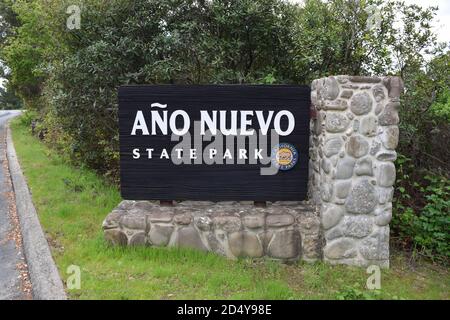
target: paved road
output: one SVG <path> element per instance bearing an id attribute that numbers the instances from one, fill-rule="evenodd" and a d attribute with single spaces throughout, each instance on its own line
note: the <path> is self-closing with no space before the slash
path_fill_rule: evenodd
<path id="1" fill-rule="evenodd" d="M 25 284 L 24 280 L 27 276 L 26 266 L 21 245 L 21 237 L 17 217 L 14 212 L 15 204 L 14 196 L 8 170 L 6 155 L 6 130 L 5 125 L 7 120 L 17 115 L 18 111 L 0 111 L 0 300 L 5 299 L 27 299 L 31 296 L 24 292 Z"/>

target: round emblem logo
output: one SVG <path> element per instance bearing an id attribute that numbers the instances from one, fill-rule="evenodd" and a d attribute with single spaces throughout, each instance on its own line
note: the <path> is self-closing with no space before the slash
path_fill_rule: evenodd
<path id="1" fill-rule="evenodd" d="M 287 143 L 281 143 L 273 148 L 271 156 L 273 165 L 277 167 L 280 170 L 284 171 L 292 169 L 296 164 L 298 160 L 298 153 L 294 145 Z"/>

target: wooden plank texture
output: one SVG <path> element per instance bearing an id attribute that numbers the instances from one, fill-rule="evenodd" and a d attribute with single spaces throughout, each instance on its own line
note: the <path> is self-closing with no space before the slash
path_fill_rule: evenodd
<path id="1" fill-rule="evenodd" d="M 306 86 L 276 85 L 215 85 L 193 86 L 167 85 L 150 85 L 146 86 L 122 86 L 119 90 L 120 163 L 121 173 L 121 191 L 123 199 L 138 200 L 180 200 L 241 201 L 245 200 L 256 201 L 272 201 L 305 200 L 307 191 L 310 105 L 310 88 Z M 200 120 L 200 110 L 227 110 L 227 123 L 230 123 L 230 110 L 263 110 L 265 115 L 270 111 L 289 110 L 295 116 L 295 128 L 289 136 L 280 136 L 280 142 L 294 144 L 299 154 L 298 163 L 289 171 L 280 171 L 275 175 L 260 175 L 260 168 L 268 165 L 256 164 L 217 164 L 212 165 L 202 164 L 175 164 L 169 159 L 160 159 L 161 149 L 166 148 L 169 153 L 179 141 L 171 141 L 171 135 L 161 135 L 158 129 L 157 135 L 131 134 L 137 111 L 142 109 L 148 128 L 151 133 L 151 110 L 168 111 L 169 117 L 172 112 L 180 109 L 186 111 L 189 115 L 191 123 L 190 133 L 193 134 L 194 122 Z M 151 108 L 150 105 L 155 102 L 168 105 L 166 109 Z M 141 155 L 140 159 L 133 159 L 132 150 L 139 147 Z M 153 148 L 153 158 L 148 160 L 146 148 Z M 259 126 L 254 115 L 251 128 L 258 130 Z M 182 127 L 181 117 L 177 117 L 177 126 Z M 203 147 L 211 143 L 204 142 Z"/>

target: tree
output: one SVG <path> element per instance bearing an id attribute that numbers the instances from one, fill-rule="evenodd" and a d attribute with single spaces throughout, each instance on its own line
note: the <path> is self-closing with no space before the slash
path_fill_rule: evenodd
<path id="1" fill-rule="evenodd" d="M 298 8 L 294 28 L 295 56 L 294 63 L 298 77 L 298 81 L 311 81 L 316 78 L 332 74 L 377 75 L 393 74 L 403 76 L 407 67 L 422 68 L 428 55 L 442 53 L 443 47 L 437 43 L 436 36 L 431 27 L 431 23 L 437 11 L 436 7 L 425 8 L 415 5 L 406 5 L 403 1 L 363 0 L 334 0 L 330 1 L 314 0 L 306 0 L 303 7 Z"/>
<path id="2" fill-rule="evenodd" d="M 12 7 L 14 3 L 10 0 L 3 0 L 0 4 L 0 47 L 4 44 L 8 38 L 14 35 L 15 28 L 16 28 L 20 25 L 17 14 L 14 11 Z"/>
<path id="3" fill-rule="evenodd" d="M 14 30 L 19 26 L 19 22 L 17 16 L 17 14 L 13 11 L 12 6 L 12 2 L 9 0 L 5 0 L 0 3 L 0 53 L 2 47 L 4 47 L 7 42 L 7 39 L 10 39 L 14 34 Z M 0 55 L 0 80 L 8 78 L 8 69 Z"/>
<path id="4" fill-rule="evenodd" d="M 5 88 L 0 86 L 0 109 L 5 110 L 12 110 L 21 109 L 22 105 L 21 101 L 14 93 L 9 90 L 5 89 Z"/>
<path id="5" fill-rule="evenodd" d="M 414 65 L 408 65 L 404 68 L 403 75 L 405 83 L 405 92 L 402 98 L 402 108 L 401 106 L 402 121 L 400 125 L 401 133 L 401 139 L 399 148 L 400 152 L 408 156 L 417 168 L 425 168 L 438 171 L 442 168 L 448 173 L 450 169 L 450 165 L 447 160 L 450 156 L 448 148 L 442 148 L 450 138 L 450 130 L 448 97 L 450 85 L 450 52 L 436 56 L 425 64 L 423 67 L 414 67 Z"/>

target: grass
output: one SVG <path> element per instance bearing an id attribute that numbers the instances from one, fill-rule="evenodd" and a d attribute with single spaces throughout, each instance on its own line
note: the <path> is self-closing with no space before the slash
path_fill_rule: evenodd
<path id="1" fill-rule="evenodd" d="M 121 200 L 118 190 L 105 182 L 91 171 L 70 166 L 31 134 L 18 118 L 11 124 L 15 146 L 23 170 L 29 184 L 39 217 L 51 245 L 54 258 L 64 281 L 70 276 L 66 271 L 71 264 L 81 268 L 81 289 L 67 290 L 70 299 L 337 299 L 449 299 L 449 274 L 447 269 L 424 262 L 411 266 L 404 255 L 398 253 L 391 257 L 392 264 L 391 269 L 382 271 L 381 290 L 373 291 L 365 289 L 367 275 L 364 269 L 341 266 L 330 266 L 322 263 L 285 265 L 269 261 L 254 261 L 245 259 L 234 261 L 212 254 L 207 254 L 191 250 L 172 248 L 120 248 L 108 246 L 103 239 L 101 225 L 104 218 Z"/>

